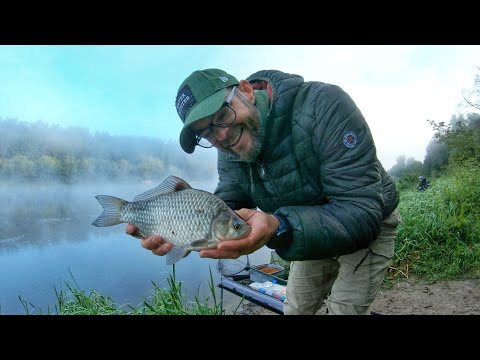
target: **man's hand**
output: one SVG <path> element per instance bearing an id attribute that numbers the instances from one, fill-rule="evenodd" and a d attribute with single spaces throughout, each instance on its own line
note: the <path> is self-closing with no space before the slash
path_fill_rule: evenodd
<path id="1" fill-rule="evenodd" d="M 140 238 L 142 247 L 146 249 L 151 250 L 153 254 L 157 255 L 162 256 L 166 254 L 173 248 L 173 244 L 165 242 L 160 236 L 156 235 L 144 238 L 138 235 L 138 227 L 131 224 L 127 224 L 126 233 L 136 237 Z"/>
<path id="2" fill-rule="evenodd" d="M 200 250 L 200 257 L 205 258 L 212 258 L 216 259 L 223 258 L 230 258 L 235 259 L 243 255 L 252 253 L 266 244 L 279 226 L 279 221 L 272 215 L 262 212 L 244 208 L 235 212 L 251 226 L 252 230 L 246 237 L 239 239 L 222 241 L 218 244 L 216 249 Z"/>

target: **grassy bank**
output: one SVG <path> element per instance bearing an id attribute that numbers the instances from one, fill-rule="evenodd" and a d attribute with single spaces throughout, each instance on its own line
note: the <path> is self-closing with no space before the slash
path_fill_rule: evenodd
<path id="1" fill-rule="evenodd" d="M 480 171 L 478 167 L 457 169 L 449 174 L 435 180 L 432 187 L 423 192 L 414 191 L 415 183 L 401 189 L 400 209 L 403 223 L 399 227 L 394 258 L 387 278 L 389 282 L 413 275 L 417 277 L 433 281 L 440 280 L 459 279 L 463 277 L 474 277 L 480 274 Z"/>
<path id="2" fill-rule="evenodd" d="M 181 282 L 177 282 L 175 276 L 175 265 L 173 265 L 173 273 L 167 279 L 168 287 L 162 288 L 152 281 L 153 289 L 150 295 L 146 297 L 142 304 L 136 307 L 129 305 L 118 305 L 110 296 L 101 294 L 95 290 L 85 291 L 79 287 L 72 274 L 72 282 L 65 282 L 66 289 L 58 291 L 56 288 L 54 289 L 57 299 L 57 303 L 44 309 L 38 308 L 26 299 L 19 297 L 25 309 L 26 314 L 53 315 L 221 315 L 220 305 L 216 297 L 212 274 L 210 269 L 209 288 L 210 292 L 209 296 L 201 299 L 196 295 L 194 301 L 190 301 L 186 299 L 186 295 Z"/>

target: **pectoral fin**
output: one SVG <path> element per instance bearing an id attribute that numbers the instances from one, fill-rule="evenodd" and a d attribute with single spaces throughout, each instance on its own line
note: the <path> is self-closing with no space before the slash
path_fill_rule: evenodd
<path id="1" fill-rule="evenodd" d="M 200 249 L 207 248 L 209 244 L 209 238 L 205 239 L 198 240 L 191 242 L 190 247 L 194 249 L 195 250 Z"/>
<path id="2" fill-rule="evenodd" d="M 189 255 L 191 251 L 186 248 L 188 247 L 182 247 L 174 246 L 173 249 L 166 254 L 166 264 L 168 265 L 172 265 L 180 260 L 184 257 L 188 256 Z"/>

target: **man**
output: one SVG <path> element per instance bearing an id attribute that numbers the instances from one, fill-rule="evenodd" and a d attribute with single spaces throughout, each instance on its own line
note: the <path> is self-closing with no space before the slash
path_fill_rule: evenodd
<path id="1" fill-rule="evenodd" d="M 326 298 L 328 314 L 366 314 L 379 290 L 394 252 L 394 242 L 400 218 L 397 208 L 399 197 L 394 182 L 378 161 L 374 141 L 365 119 L 351 98 L 339 86 L 318 82 L 305 82 L 302 77 L 274 70 L 260 71 L 241 81 L 218 68 L 193 72 L 179 87 L 176 99 L 176 109 L 184 125 L 180 135 L 180 143 L 184 151 L 191 154 L 197 146 L 217 148 L 219 181 L 215 193 L 251 225 L 252 231 L 243 239 L 221 242 L 216 249 L 202 250 L 199 256 L 213 258 L 234 258 L 251 253 L 265 245 L 275 250 L 282 259 L 291 261 L 284 314 L 316 314 Z M 158 255 L 165 255 L 173 247 L 156 235 L 142 241 L 142 246 Z M 129 224 L 126 231 L 133 234 L 135 227 Z"/>
<path id="2" fill-rule="evenodd" d="M 426 178 L 422 176 L 419 176 L 419 185 L 417 186 L 417 190 L 419 191 L 423 191 L 427 189 L 429 185 Z"/>

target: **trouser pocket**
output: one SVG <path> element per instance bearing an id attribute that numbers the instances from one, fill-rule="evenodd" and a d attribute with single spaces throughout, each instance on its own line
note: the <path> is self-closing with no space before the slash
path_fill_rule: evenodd
<path id="1" fill-rule="evenodd" d="M 385 219 L 384 219 L 381 225 L 381 231 L 378 237 L 372 244 L 369 249 L 376 254 L 384 256 L 388 258 L 392 258 L 394 254 L 395 241 L 397 234 L 397 230 L 398 226 L 401 222 L 401 217 L 398 209 L 396 209 Z"/>

